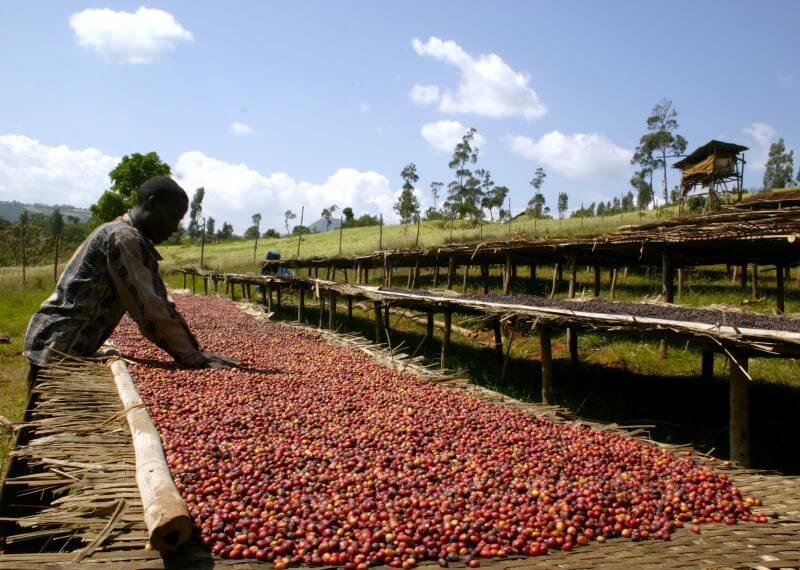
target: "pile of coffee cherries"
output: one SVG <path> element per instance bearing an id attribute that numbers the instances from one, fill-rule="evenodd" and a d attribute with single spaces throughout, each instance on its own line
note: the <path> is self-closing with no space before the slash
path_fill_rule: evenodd
<path id="1" fill-rule="evenodd" d="M 363 569 L 373 565 L 410 568 L 425 560 L 479 566 L 481 559 L 519 555 L 538 556 L 554 549 L 566 551 L 616 537 L 669 540 L 672 530 L 689 524 L 697 533 L 702 523 L 764 522 L 764 516 L 750 511 L 757 500 L 744 498 L 728 477 L 685 456 L 677 456 L 629 437 L 572 424 L 556 423 L 484 401 L 459 390 L 437 385 L 377 362 L 361 351 L 324 342 L 317 332 L 258 320 L 223 299 L 175 295 L 175 302 L 204 348 L 240 360 L 239 368 L 193 370 L 177 367 L 169 356 L 141 336 L 133 322 L 126 318 L 112 339 L 137 362 L 129 367 L 163 440 L 172 475 L 189 508 L 203 544 L 221 558 L 267 560 L 279 569 L 294 565 L 324 565 Z"/>

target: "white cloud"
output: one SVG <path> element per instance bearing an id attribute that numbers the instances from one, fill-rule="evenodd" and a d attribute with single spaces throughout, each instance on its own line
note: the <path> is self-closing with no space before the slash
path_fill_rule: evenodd
<path id="1" fill-rule="evenodd" d="M 80 45 L 91 48 L 107 61 L 117 63 L 140 64 L 149 64 L 156 60 L 162 51 L 173 49 L 179 41 L 191 41 L 194 37 L 171 14 L 162 10 L 141 7 L 135 12 L 115 11 L 107 8 L 99 9 L 87 9 L 71 15 L 70 24 Z"/>
<path id="2" fill-rule="evenodd" d="M 596 133 L 579 133 L 566 135 L 556 130 L 544 135 L 537 141 L 525 136 L 514 136 L 509 139 L 509 148 L 513 153 L 526 159 L 535 161 L 571 180 L 595 178 L 614 178 L 625 176 L 631 169 L 630 161 L 633 151 L 619 147 L 604 135 Z"/>
<path id="3" fill-rule="evenodd" d="M 777 133 L 774 127 L 766 123 L 754 122 L 751 126 L 743 129 L 742 132 L 750 136 L 755 142 L 755 148 L 752 149 L 752 154 L 748 161 L 749 167 L 759 170 L 764 168 L 768 155 L 769 147 Z"/>
<path id="4" fill-rule="evenodd" d="M 263 174 L 247 165 L 224 162 L 198 151 L 182 152 L 175 165 L 174 172 L 181 185 L 190 193 L 199 186 L 205 187 L 204 211 L 218 222 L 227 221 L 234 225 L 235 231 L 242 233 L 250 224 L 250 216 L 259 211 L 263 214 L 262 228 L 283 229 L 283 211 L 291 208 L 299 217 L 293 223 L 299 223 L 300 206 L 305 205 L 306 209 L 304 223 L 311 223 L 318 219 L 322 208 L 334 203 L 340 207 L 351 206 L 356 214 L 390 212 L 395 194 L 387 177 L 375 171 L 360 171 L 350 168 L 340 168 L 321 183 L 299 181 L 284 173 Z"/>
<path id="5" fill-rule="evenodd" d="M 118 163 L 119 158 L 107 155 L 95 148 L 73 150 L 64 145 L 48 146 L 35 139 L 22 135 L 0 135 L 0 199 L 53 204 L 67 204 L 82 207 L 86 207 L 95 202 L 110 185 L 108 174 Z"/>
<path id="6" fill-rule="evenodd" d="M 440 98 L 440 91 L 438 86 L 434 85 L 423 85 L 415 84 L 409 94 L 413 102 L 419 105 L 426 105 L 436 103 Z"/>
<path id="7" fill-rule="evenodd" d="M 430 145 L 439 150 L 448 152 L 452 152 L 456 144 L 460 142 L 467 129 L 463 124 L 457 121 L 446 120 L 424 124 L 420 131 L 422 136 Z M 475 133 L 474 143 L 479 147 L 485 144 L 485 138 L 478 133 Z"/>
<path id="8" fill-rule="evenodd" d="M 413 101 L 419 105 L 438 103 L 439 111 L 451 113 L 471 113 L 494 118 L 521 116 L 528 120 L 536 119 L 546 114 L 546 108 L 530 84 L 530 77 L 527 73 L 515 71 L 497 55 L 493 53 L 480 55 L 476 60 L 454 41 L 447 41 L 432 36 L 426 43 L 414 37 L 412 45 L 417 54 L 424 57 L 430 57 L 458 68 L 460 72 L 459 84 L 456 90 L 442 89 L 434 85 L 415 85 L 410 94 Z"/>
<path id="9" fill-rule="evenodd" d="M 237 121 L 232 123 L 229 128 L 231 134 L 239 136 L 253 134 L 254 132 L 253 128 L 247 124 L 243 123 Z"/>

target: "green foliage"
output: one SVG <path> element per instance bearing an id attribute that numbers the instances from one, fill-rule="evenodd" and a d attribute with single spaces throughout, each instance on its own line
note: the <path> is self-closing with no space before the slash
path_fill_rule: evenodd
<path id="1" fill-rule="evenodd" d="M 209 238 L 213 239 L 215 236 L 215 220 L 213 217 L 209 217 L 206 222 L 206 235 L 207 239 Z"/>
<path id="2" fill-rule="evenodd" d="M 408 224 L 418 216 L 420 211 L 420 206 L 419 201 L 414 193 L 414 185 L 418 182 L 419 178 L 416 171 L 416 167 L 414 163 L 410 163 L 405 166 L 401 172 L 401 176 L 404 181 L 403 188 L 399 197 L 393 208 L 403 224 Z"/>
<path id="3" fill-rule="evenodd" d="M 663 196 L 665 204 L 669 203 L 667 179 L 667 158 L 680 155 L 685 151 L 688 143 L 684 137 L 675 133 L 679 125 L 677 119 L 677 112 L 672 106 L 672 101 L 664 99 L 652 107 L 651 114 L 646 121 L 647 133 L 642 136 L 631 161 L 632 164 L 637 164 L 644 170 L 654 171 L 661 168 L 663 172 Z"/>
<path id="4" fill-rule="evenodd" d="M 290 209 L 285 211 L 284 216 L 286 231 L 287 235 L 291 233 L 289 227 L 289 221 L 296 218 L 296 214 L 291 210 Z"/>
<path id="5" fill-rule="evenodd" d="M 280 233 L 276 230 L 272 228 L 270 228 L 264 232 L 262 237 L 267 238 L 277 238 L 281 237 Z"/>
<path id="6" fill-rule="evenodd" d="M 558 194 L 557 211 L 558 209 L 559 217 L 561 219 L 568 208 L 568 195 L 565 191 Z"/>
<path id="7" fill-rule="evenodd" d="M 763 189 L 767 191 L 778 188 L 783 188 L 793 185 L 792 172 L 794 167 L 793 160 L 793 151 L 786 149 L 783 138 L 780 138 L 776 143 L 771 143 L 763 177 Z M 800 178 L 800 172 L 798 172 L 798 178 Z"/>
<path id="8" fill-rule="evenodd" d="M 259 235 L 259 229 L 254 225 L 247 228 L 244 234 L 244 238 L 247 239 L 254 239 L 258 237 Z"/>
<path id="9" fill-rule="evenodd" d="M 345 207 L 342 211 L 344 218 L 344 225 L 346 226 L 352 223 L 355 219 L 353 209 L 350 207 Z"/>
<path id="10" fill-rule="evenodd" d="M 53 212 L 50 217 L 50 228 L 52 235 L 60 235 L 63 233 L 64 225 L 64 221 L 60 211 L 57 207 Z"/>
<path id="11" fill-rule="evenodd" d="M 230 240 L 233 236 L 233 229 L 232 225 L 227 222 L 223 222 L 222 227 L 217 234 L 217 239 L 224 240 Z"/>
<path id="12" fill-rule="evenodd" d="M 528 205 L 528 214 L 537 219 L 541 219 L 544 215 L 544 210 L 546 206 L 546 200 L 542 193 L 536 192 L 533 197 L 529 200 Z"/>
<path id="13" fill-rule="evenodd" d="M 169 175 L 171 171 L 169 165 L 163 162 L 155 151 L 146 154 L 134 153 L 123 157 L 120 162 L 109 174 L 112 184 L 111 188 L 103 194 L 97 204 L 91 206 L 91 226 L 95 227 L 114 219 L 135 205 L 138 193 L 138 189 L 146 180 L 159 175 Z"/>
<path id="14" fill-rule="evenodd" d="M 653 199 L 652 176 L 653 171 L 647 168 L 644 168 L 633 175 L 630 180 L 630 184 L 636 191 L 636 201 L 638 209 L 646 209 Z M 647 181 L 648 174 L 650 178 L 650 182 Z"/>
<path id="15" fill-rule="evenodd" d="M 202 211 L 202 204 L 205 193 L 204 187 L 201 187 L 196 189 L 196 190 L 190 204 L 189 217 L 189 223 L 187 232 L 190 240 L 194 241 L 200 238 L 202 230 L 202 225 L 200 220 Z"/>
<path id="16" fill-rule="evenodd" d="M 301 225 L 296 225 L 292 230 L 292 236 L 312 234 L 309 228 L 305 226 Z"/>
<path id="17" fill-rule="evenodd" d="M 326 231 L 329 231 L 330 227 L 332 223 L 333 215 L 338 210 L 338 206 L 335 204 L 323 209 L 321 213 L 321 217 L 325 220 L 326 224 Z"/>
<path id="18" fill-rule="evenodd" d="M 448 184 L 448 197 L 444 207 L 446 213 L 452 218 L 458 217 L 460 219 L 468 218 L 475 220 L 482 218 L 481 200 L 482 196 L 481 183 L 474 175 L 468 165 L 477 163 L 479 148 L 472 146 L 477 130 L 471 127 L 456 146 L 448 166 L 454 171 L 454 180 Z"/>

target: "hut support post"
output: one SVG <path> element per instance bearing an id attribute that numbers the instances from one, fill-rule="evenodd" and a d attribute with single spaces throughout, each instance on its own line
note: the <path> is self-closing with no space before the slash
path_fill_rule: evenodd
<path id="1" fill-rule="evenodd" d="M 513 277 L 513 270 L 511 256 L 506 254 L 505 259 L 505 265 L 503 275 L 504 279 L 503 284 L 503 294 L 509 294 Z"/>
<path id="2" fill-rule="evenodd" d="M 347 315 L 348 323 L 352 322 L 353 314 L 353 297 L 351 296 L 347 296 L 346 300 L 347 306 Z"/>
<path id="3" fill-rule="evenodd" d="M 545 405 L 550 405 L 554 403 L 553 392 L 553 370 L 552 366 L 551 329 L 547 326 L 540 326 L 539 334 L 541 353 L 542 385 L 542 403 Z"/>
<path id="4" fill-rule="evenodd" d="M 740 273 L 741 287 L 742 291 L 745 291 L 747 287 L 747 273 L 748 271 L 747 264 L 743 264 L 740 269 Z"/>
<path id="5" fill-rule="evenodd" d="M 421 257 L 417 256 L 414 269 L 414 274 L 411 287 L 417 289 L 415 288 L 419 288 L 420 266 L 420 258 Z"/>
<path id="6" fill-rule="evenodd" d="M 554 265 L 552 281 L 552 286 L 550 296 L 552 298 L 554 297 L 558 287 L 559 275 L 560 270 L 559 269 L 559 263 L 555 263 Z"/>
<path id="7" fill-rule="evenodd" d="M 488 296 L 489 288 L 489 268 L 488 264 L 481 264 L 480 268 L 481 272 L 482 283 L 483 289 L 483 294 Z"/>
<path id="8" fill-rule="evenodd" d="M 729 420 L 730 458 L 744 467 L 748 467 L 750 462 L 749 417 L 749 390 L 746 372 L 748 368 L 748 360 L 746 356 L 739 353 L 734 360 L 729 358 L 730 378 L 730 416 Z"/>
<path id="9" fill-rule="evenodd" d="M 618 275 L 618 270 L 616 267 L 611 269 L 611 273 L 610 288 L 609 293 L 610 299 L 615 300 L 615 292 Z"/>
<path id="10" fill-rule="evenodd" d="M 685 283 L 685 274 L 686 272 L 684 268 L 681 267 L 677 269 L 678 285 L 678 298 L 681 299 L 683 298 L 683 294 Z"/>
<path id="11" fill-rule="evenodd" d="M 445 369 L 447 356 L 449 348 L 451 336 L 452 322 L 452 313 L 449 309 L 444 312 L 444 330 L 441 350 L 440 363 L 441 369 Z"/>
<path id="12" fill-rule="evenodd" d="M 467 284 L 470 266 L 469 264 L 465 264 L 464 267 L 463 277 L 462 290 L 462 291 L 465 295 L 467 291 Z"/>
<path id="13" fill-rule="evenodd" d="M 759 267 L 757 264 L 753 264 L 753 272 L 751 282 L 752 293 L 752 297 L 755 301 L 760 295 L 759 286 L 759 280 L 758 271 Z M 779 271 L 780 268 L 776 266 L 776 271 Z M 776 276 L 777 279 L 777 273 Z"/>
<path id="14" fill-rule="evenodd" d="M 601 281 L 601 269 L 599 265 L 594 265 L 594 278 L 593 297 L 600 297 Z"/>
<path id="15" fill-rule="evenodd" d="M 448 263 L 447 282 L 446 286 L 448 290 L 452 289 L 453 278 L 455 270 L 455 260 L 453 256 L 450 256 Z"/>
<path id="16" fill-rule="evenodd" d="M 536 265 L 531 263 L 529 267 L 530 271 L 530 290 L 533 292 L 537 291 L 536 290 Z"/>
<path id="17" fill-rule="evenodd" d="M 776 266 L 776 309 L 779 315 L 785 313 L 785 302 L 784 279 L 784 267 L 780 264 Z"/>
<path id="18" fill-rule="evenodd" d="M 568 298 L 572 300 L 575 296 L 576 289 L 577 269 L 577 261 L 573 258 L 570 262 L 570 270 L 568 288 Z"/>

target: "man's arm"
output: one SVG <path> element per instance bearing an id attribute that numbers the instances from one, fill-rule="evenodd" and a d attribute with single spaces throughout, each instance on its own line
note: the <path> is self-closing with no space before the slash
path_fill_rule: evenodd
<path id="1" fill-rule="evenodd" d="M 157 271 L 155 260 L 151 260 L 137 237 L 126 232 L 116 232 L 109 237 L 106 252 L 109 270 L 120 298 L 130 315 L 137 323 L 143 335 L 175 358 L 179 363 L 193 367 L 208 365 L 208 357 L 203 353 L 185 321 L 173 304 L 167 297 L 166 289 Z"/>

